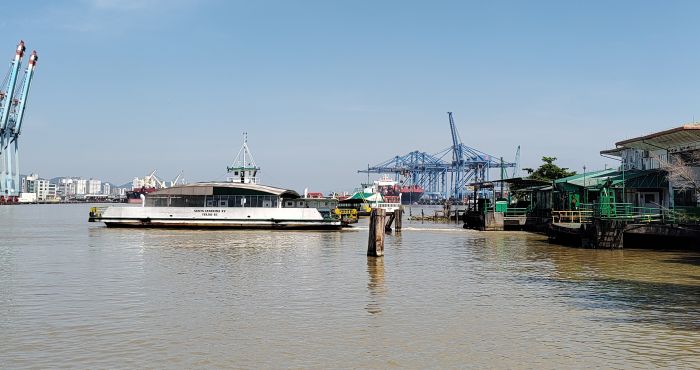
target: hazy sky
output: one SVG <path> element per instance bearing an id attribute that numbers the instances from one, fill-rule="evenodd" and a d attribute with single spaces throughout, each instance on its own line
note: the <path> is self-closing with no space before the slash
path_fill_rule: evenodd
<path id="1" fill-rule="evenodd" d="M 64 1 L 16 1 L 4 4 L 0 38 L 0 56 L 9 61 L 20 38 L 40 56 L 20 140 L 22 173 L 37 172 L 43 177 L 68 176 L 95 177 L 121 184 L 156 169 L 163 178 L 175 177 L 182 169 L 188 181 L 220 179 L 240 147 L 242 131 L 249 131 L 249 144 L 262 170 L 263 183 L 301 190 L 351 190 L 364 178 L 356 170 L 414 150 L 436 152 L 452 144 L 446 112 L 453 111 L 464 144 L 513 160 L 517 145 L 522 145 L 521 167 L 537 167 L 541 155 L 557 156 L 561 165 L 580 171 L 616 164 L 598 155 L 617 141 L 700 119 L 700 69 L 697 19 L 700 1 L 310 1 L 68 0 Z"/>

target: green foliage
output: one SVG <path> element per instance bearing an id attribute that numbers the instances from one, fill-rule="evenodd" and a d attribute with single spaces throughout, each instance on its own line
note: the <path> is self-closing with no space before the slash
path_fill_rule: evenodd
<path id="1" fill-rule="evenodd" d="M 531 168 L 524 168 L 523 170 L 527 171 L 529 175 L 529 178 L 539 180 L 550 181 L 558 179 L 575 175 L 577 173 L 574 171 L 568 171 L 568 168 L 563 168 L 558 166 L 554 164 L 557 158 L 555 157 L 551 157 L 543 156 L 542 159 L 543 163 L 540 167 L 535 170 Z"/>

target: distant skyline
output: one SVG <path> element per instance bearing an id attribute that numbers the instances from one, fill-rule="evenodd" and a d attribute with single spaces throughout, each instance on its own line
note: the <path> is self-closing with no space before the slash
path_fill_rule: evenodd
<path id="1" fill-rule="evenodd" d="M 20 38 L 40 55 L 20 139 L 21 174 L 38 173 L 41 177 L 78 176 L 123 184 L 157 169 L 161 178 L 170 179 L 182 171 L 188 181 L 223 179 L 240 146 L 245 130 L 264 183 L 298 190 L 329 191 L 351 190 L 367 177 L 355 171 L 416 149 L 433 153 L 452 145 L 446 111 L 453 111 L 464 144 L 513 161 L 517 145 L 521 145 L 521 168 L 539 166 L 541 156 L 557 156 L 558 164 L 579 172 L 618 165 L 615 161 L 601 157 L 598 151 L 613 147 L 616 141 L 686 124 L 699 117 L 700 78 L 697 21 L 700 3 L 692 1 L 529 1 L 368 1 L 82 0 L 6 3 L 0 24 L 0 60 L 10 61 Z"/>

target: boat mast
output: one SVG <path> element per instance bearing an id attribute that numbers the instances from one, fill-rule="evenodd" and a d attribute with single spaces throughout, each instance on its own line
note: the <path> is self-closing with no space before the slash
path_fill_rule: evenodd
<path id="1" fill-rule="evenodd" d="M 235 159 L 232 167 L 227 167 L 227 173 L 233 173 L 233 176 L 227 177 L 227 181 L 245 183 L 258 183 L 257 172 L 261 169 L 256 164 L 247 144 L 247 132 L 243 132 L 243 144 Z"/>

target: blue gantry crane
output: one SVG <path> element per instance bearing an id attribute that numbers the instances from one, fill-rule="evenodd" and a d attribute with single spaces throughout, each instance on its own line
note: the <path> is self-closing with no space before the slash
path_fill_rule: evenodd
<path id="1" fill-rule="evenodd" d="M 398 156 L 357 172 L 362 173 L 393 174 L 396 180 L 405 185 L 417 185 L 423 187 L 426 194 L 438 194 L 445 199 L 464 199 L 466 192 L 466 187 L 469 183 L 487 181 L 489 180 L 489 170 L 496 169 L 516 168 L 516 163 L 504 161 L 500 158 L 483 152 L 468 146 L 463 143 L 456 126 L 452 112 L 448 112 L 448 116 L 451 134 L 452 145 L 436 153 L 431 154 L 417 150 L 404 155 Z"/>
<path id="2" fill-rule="evenodd" d="M 30 56 L 28 66 L 19 84 L 21 88 L 17 88 L 18 77 L 23 56 L 26 49 L 24 42 L 20 40 L 14 58 L 10 64 L 10 69 L 0 88 L 0 203 L 17 201 L 20 189 L 19 176 L 19 149 L 18 140 L 21 130 L 28 96 L 38 57 L 35 50 Z"/>
<path id="3" fill-rule="evenodd" d="M 447 185 L 447 176 L 449 172 L 449 166 L 442 160 L 428 153 L 416 150 L 403 155 L 397 156 L 363 170 L 357 171 L 360 173 L 392 174 L 397 182 L 399 182 L 403 185 L 417 185 L 422 187 L 426 193 L 447 193 L 449 188 Z"/>

